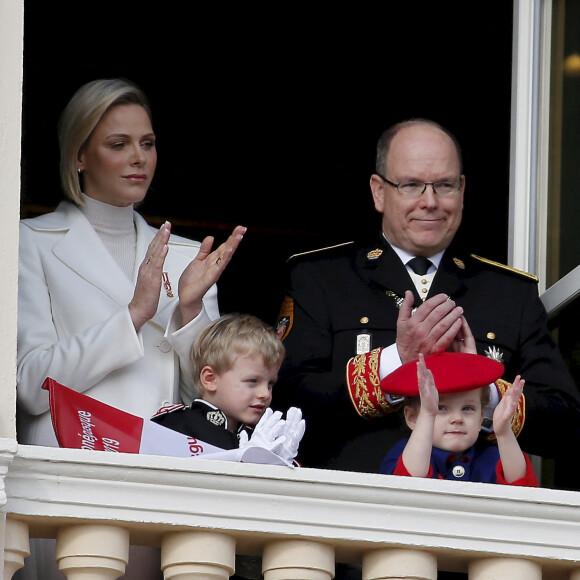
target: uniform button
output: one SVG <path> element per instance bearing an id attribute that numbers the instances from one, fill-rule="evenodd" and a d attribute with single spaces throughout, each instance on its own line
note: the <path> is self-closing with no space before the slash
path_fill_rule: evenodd
<path id="1" fill-rule="evenodd" d="M 172 348 L 171 345 L 168 340 L 164 339 L 159 343 L 159 348 L 161 352 L 166 353 L 170 352 Z"/>
<path id="2" fill-rule="evenodd" d="M 361 324 L 367 324 L 369 322 L 369 318 L 365 316 L 361 318 L 360 321 Z"/>
<path id="3" fill-rule="evenodd" d="M 493 332 L 488 332 L 487 334 L 487 338 L 491 340 L 495 339 L 496 337 L 495 333 Z"/>
<path id="4" fill-rule="evenodd" d="M 426 288 L 422 288 L 422 293 L 427 293 L 428 290 Z"/>
<path id="5" fill-rule="evenodd" d="M 452 472 L 455 477 L 459 478 L 463 477 L 465 473 L 465 469 L 462 465 L 457 465 L 453 467 Z"/>
<path id="6" fill-rule="evenodd" d="M 422 279 L 421 282 L 423 284 L 427 284 L 427 280 L 426 279 Z"/>

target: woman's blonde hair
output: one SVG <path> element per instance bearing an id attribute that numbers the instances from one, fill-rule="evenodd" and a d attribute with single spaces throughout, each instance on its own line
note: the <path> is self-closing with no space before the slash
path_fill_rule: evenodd
<path id="1" fill-rule="evenodd" d="M 191 360 L 194 385 L 199 395 L 203 394 L 200 379 L 200 372 L 206 366 L 210 366 L 216 373 L 220 374 L 232 369 L 238 356 L 245 355 L 261 357 L 265 366 L 269 368 L 279 367 L 283 362 L 285 355 L 285 349 L 274 328 L 251 314 L 233 314 L 223 315 L 205 327 L 195 340 L 191 350 Z"/>
<path id="2" fill-rule="evenodd" d="M 146 96 L 135 84 L 125 79 L 102 79 L 89 82 L 77 90 L 61 114 L 58 126 L 58 134 L 60 150 L 60 172 L 61 182 L 65 195 L 73 202 L 78 205 L 83 205 L 80 178 L 77 170 L 79 155 L 90 139 L 95 128 L 103 116 L 112 108 L 118 105 L 135 104 L 143 107 L 151 120 L 151 110 Z"/>

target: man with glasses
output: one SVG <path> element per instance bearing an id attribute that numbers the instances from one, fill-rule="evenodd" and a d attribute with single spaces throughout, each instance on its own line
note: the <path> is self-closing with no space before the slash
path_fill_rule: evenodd
<path id="1" fill-rule="evenodd" d="M 414 119 L 387 129 L 378 142 L 376 170 L 369 181 L 376 210 L 382 214 L 382 232 L 370 242 L 350 243 L 293 257 L 289 262 L 289 281 L 278 324 L 279 335 L 283 338 L 287 353 L 272 404 L 276 408 L 301 407 L 307 424 L 298 459 L 304 466 L 377 473 L 384 452 L 401 437 L 403 426 L 397 411 L 399 401 L 382 393 L 379 381 L 402 364 L 441 350 L 472 351 L 497 359 L 505 365 L 504 379 L 510 383 L 519 373 L 527 382 L 513 427 L 525 452 L 549 457 L 558 452 L 563 428 L 578 421 L 580 406 L 579 394 L 546 327 L 547 316 L 538 296 L 536 277 L 470 254 L 452 243 L 461 222 L 466 184 L 459 145 L 447 130 L 430 120 Z M 491 386 L 492 401 L 482 427 L 490 431 L 492 411 L 502 393 Z"/>

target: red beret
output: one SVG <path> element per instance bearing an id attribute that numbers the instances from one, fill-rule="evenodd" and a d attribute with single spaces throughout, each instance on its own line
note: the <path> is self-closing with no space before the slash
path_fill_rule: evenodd
<path id="1" fill-rule="evenodd" d="M 447 352 L 442 351 L 425 357 L 426 367 L 432 372 L 437 390 L 441 393 L 446 393 L 466 391 L 482 387 L 491 384 L 501 377 L 504 371 L 504 365 L 497 361 L 478 354 Z M 410 397 L 419 395 L 417 373 L 417 359 L 403 365 L 383 379 L 380 384 L 381 389 L 391 395 L 398 395 Z"/>

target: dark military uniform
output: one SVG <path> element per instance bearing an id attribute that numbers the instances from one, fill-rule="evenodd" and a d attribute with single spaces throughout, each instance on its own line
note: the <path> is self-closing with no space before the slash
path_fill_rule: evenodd
<path id="1" fill-rule="evenodd" d="M 173 430 L 223 449 L 237 449 L 239 445 L 239 433 L 234 433 L 228 430 L 226 416 L 220 409 L 200 399 L 195 399 L 191 406 L 179 405 L 174 405 L 167 409 L 163 409 L 151 418 L 152 421 Z"/>
<path id="2" fill-rule="evenodd" d="M 398 412 L 373 419 L 361 417 L 354 408 L 346 384 L 346 363 L 357 354 L 357 345 L 367 344 L 369 350 L 395 343 L 398 303 L 407 289 L 413 291 L 417 307 L 422 302 L 404 265 L 386 241 L 381 236 L 371 244 L 348 244 L 293 257 L 289 262 L 287 297 L 282 307 L 278 327 L 288 353 L 273 394 L 273 407 L 283 409 L 293 406 L 301 407 L 306 423 L 306 432 L 300 446 L 299 460 L 306 466 L 376 473 L 386 450 L 407 433 Z M 580 416 L 580 396 L 547 329 L 547 317 L 539 296 L 535 277 L 473 256 L 460 254 L 449 248 L 444 254 L 427 296 L 446 293 L 464 310 L 466 319 L 475 337 L 479 354 L 498 358 L 505 366 L 504 378 L 511 383 L 518 372 L 526 380 L 524 422 L 519 440 L 524 452 L 550 457 L 562 447 L 563 427 L 576 425 Z"/>

